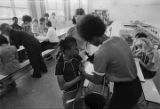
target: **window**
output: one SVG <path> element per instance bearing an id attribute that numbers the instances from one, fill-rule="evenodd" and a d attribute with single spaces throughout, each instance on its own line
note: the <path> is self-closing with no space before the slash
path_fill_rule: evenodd
<path id="1" fill-rule="evenodd" d="M 50 9 L 55 10 L 56 10 L 56 6 L 58 6 L 56 4 L 57 0 L 45 0 L 46 4 L 47 11 L 48 10 L 52 10 Z"/>
<path id="2" fill-rule="evenodd" d="M 11 6 L 11 4 L 10 0 L 0 0 L 0 6 L 9 7 Z"/>
<path id="3" fill-rule="evenodd" d="M 13 13 L 12 8 L 8 8 L 0 7 L 1 15 L 0 14 L 0 19 L 5 19 L 12 18 L 13 17 Z"/>
<path id="4" fill-rule="evenodd" d="M 11 18 L 15 16 L 21 19 L 23 15 L 27 15 L 26 14 L 30 15 L 29 6 L 28 0 L 0 0 L 0 8 L 1 14 L 0 19 L 0 23 L 9 23 L 10 25 L 11 21 Z"/>
<path id="5" fill-rule="evenodd" d="M 46 12 L 50 14 L 48 15 L 51 15 L 51 13 L 55 12 L 56 16 L 57 22 L 63 22 L 65 18 L 64 13 L 64 0 L 45 0 L 45 2 Z"/>
<path id="6" fill-rule="evenodd" d="M 29 10 L 28 9 L 24 9 L 16 8 L 15 11 L 16 11 L 16 15 L 18 18 L 22 18 L 23 15 L 30 15 Z M 22 12 L 23 12 L 23 13 L 22 14 Z"/>
<path id="7" fill-rule="evenodd" d="M 28 2 L 28 0 L 14 0 L 15 8 L 23 8 L 27 9 L 29 7 Z"/>
<path id="8" fill-rule="evenodd" d="M 79 8 L 80 8 L 80 0 L 70 0 L 71 13 L 71 16 L 74 16 L 75 14 L 76 9 Z"/>

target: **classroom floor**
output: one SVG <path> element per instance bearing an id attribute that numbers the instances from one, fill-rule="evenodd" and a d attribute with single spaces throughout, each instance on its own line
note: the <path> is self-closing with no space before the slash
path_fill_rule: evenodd
<path id="1" fill-rule="evenodd" d="M 9 92 L 5 95 L 0 98 L 0 109 L 36 109 L 45 108 L 55 109 L 59 109 L 63 107 L 61 99 L 62 93 L 59 89 L 56 78 L 54 74 L 55 61 L 53 59 L 51 62 L 47 64 L 48 69 L 48 73 L 44 74 L 43 74 L 42 78 L 38 79 L 31 78 L 32 70 L 25 72 L 26 74 L 22 77 L 16 81 L 17 85 L 17 89 L 15 89 Z"/>

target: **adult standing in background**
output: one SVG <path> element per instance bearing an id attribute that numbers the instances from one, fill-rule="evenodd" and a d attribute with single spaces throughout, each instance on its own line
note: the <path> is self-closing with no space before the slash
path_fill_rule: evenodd
<path id="1" fill-rule="evenodd" d="M 80 67 L 80 70 L 85 77 L 86 78 L 92 82 L 96 84 L 100 84 L 103 83 L 103 79 L 105 76 L 105 79 L 109 81 L 114 82 L 113 94 L 109 104 L 109 109 L 131 109 L 135 106 L 138 101 L 139 97 L 141 96 L 142 90 L 140 82 L 137 75 L 137 71 L 135 63 L 133 58 L 132 53 L 128 45 L 122 38 L 118 37 L 107 38 L 104 34 L 106 27 L 103 21 L 98 17 L 96 17 L 92 15 L 88 15 L 83 18 L 79 24 L 77 24 L 77 28 L 78 32 L 82 38 L 88 42 L 89 42 L 94 45 L 97 46 L 101 45 L 97 52 L 94 55 L 93 66 L 94 64 L 94 70 L 93 75 L 90 75 L 85 72 L 84 67 Z"/>
<path id="2" fill-rule="evenodd" d="M 78 47 L 80 51 L 80 55 L 84 60 L 85 58 L 84 50 L 85 51 L 86 50 L 87 42 L 80 37 L 77 31 L 76 25 L 78 24 L 85 15 L 85 13 L 84 9 L 80 8 L 76 9 L 75 15 L 73 21 L 75 19 L 74 23 L 77 23 L 75 25 L 68 30 L 67 34 L 70 36 L 75 38 L 77 42 Z"/>
<path id="3" fill-rule="evenodd" d="M 41 36 L 46 36 L 48 29 L 46 26 L 45 19 L 43 16 L 41 19 L 40 17 L 40 21 L 39 34 Z"/>
<path id="4" fill-rule="evenodd" d="M 53 12 L 49 18 L 50 22 L 51 20 L 52 26 L 56 31 L 57 22 L 56 15 L 56 14 Z"/>
<path id="5" fill-rule="evenodd" d="M 44 14 L 45 23 L 46 25 L 49 20 L 49 14 L 47 13 Z"/>
<path id="6" fill-rule="evenodd" d="M 13 24 L 11 25 L 14 30 L 22 30 L 22 27 L 18 25 L 18 18 L 16 17 L 14 17 L 12 18 Z"/>
<path id="7" fill-rule="evenodd" d="M 37 18 L 36 20 L 35 18 L 32 22 L 32 34 L 33 32 L 34 36 L 38 36 L 39 34 L 39 26 Z"/>
<path id="8" fill-rule="evenodd" d="M 33 35 L 23 31 L 16 31 L 11 28 L 8 24 L 4 23 L 2 25 L 1 23 L 0 29 L 2 34 L 8 36 L 10 40 L 11 45 L 15 45 L 17 49 L 18 49 L 20 45 L 23 45 L 27 53 L 31 64 L 34 71 L 32 77 L 35 78 L 39 78 L 41 77 L 41 73 L 43 73 L 47 72 L 47 68 L 43 60 L 41 53 L 41 46 L 39 42 Z"/>

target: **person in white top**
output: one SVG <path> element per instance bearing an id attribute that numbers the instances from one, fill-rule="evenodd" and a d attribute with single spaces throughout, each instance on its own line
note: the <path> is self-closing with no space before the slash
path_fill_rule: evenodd
<path id="1" fill-rule="evenodd" d="M 57 21 L 55 15 L 54 11 L 49 18 L 49 19 L 51 22 L 52 23 L 52 27 L 56 30 Z"/>
<path id="2" fill-rule="evenodd" d="M 57 45 L 59 41 L 59 39 L 54 28 L 53 28 L 51 23 L 49 20 L 46 24 L 47 28 L 48 26 L 48 31 L 46 35 L 47 36 L 38 36 L 37 39 L 41 42 L 42 50 L 43 51 L 49 49 L 55 49 L 55 48 Z"/>
<path id="3" fill-rule="evenodd" d="M 39 26 L 37 18 L 36 20 L 35 18 L 32 22 L 32 29 L 31 27 L 32 31 L 32 34 L 33 32 L 34 36 L 38 36 L 40 32 L 39 30 Z"/>

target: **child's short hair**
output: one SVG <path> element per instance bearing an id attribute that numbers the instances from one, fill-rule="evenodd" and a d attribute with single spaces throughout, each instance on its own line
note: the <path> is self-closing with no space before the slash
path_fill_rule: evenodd
<path id="1" fill-rule="evenodd" d="M 25 22 L 31 22 L 32 21 L 32 17 L 28 15 L 24 15 L 22 18 L 22 21 Z"/>
<path id="2" fill-rule="evenodd" d="M 98 17 L 91 15 L 86 15 L 77 25 L 77 29 L 80 36 L 81 37 L 85 40 L 89 42 L 94 38 L 92 37 L 102 37 L 102 36 L 104 33 L 106 29 L 106 26 L 102 20 Z"/>
<path id="3" fill-rule="evenodd" d="M 59 43 L 60 51 L 64 52 L 64 50 L 69 49 L 74 45 L 77 45 L 76 39 L 70 36 L 67 36 L 65 39 L 60 41 Z"/>
<path id="4" fill-rule="evenodd" d="M 47 25 L 45 26 L 52 27 L 52 24 L 49 20 L 46 24 Z"/>
<path id="5" fill-rule="evenodd" d="M 3 44 L 8 44 L 9 43 L 7 39 L 2 35 L 0 35 L 0 46 Z"/>
<path id="6" fill-rule="evenodd" d="M 85 15 L 85 12 L 83 8 L 80 8 L 76 9 L 75 15 Z"/>
<path id="7" fill-rule="evenodd" d="M 16 17 L 12 17 L 12 20 L 18 20 L 18 18 Z"/>

